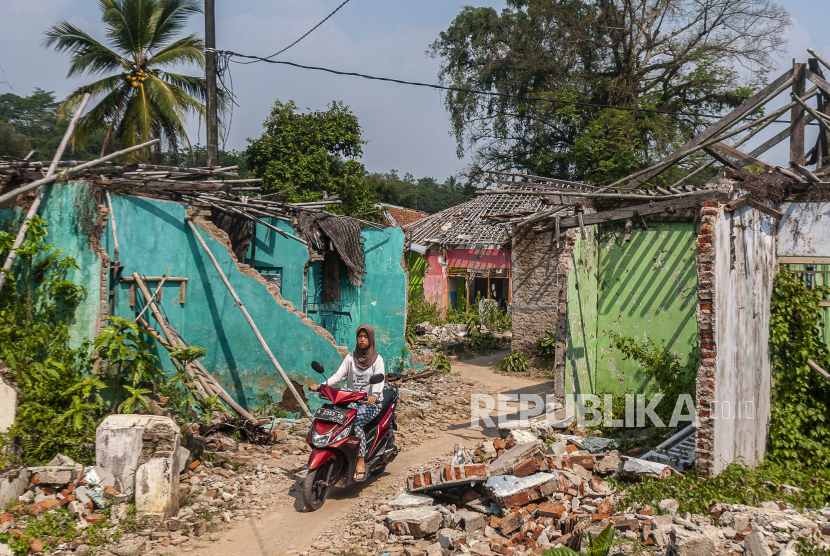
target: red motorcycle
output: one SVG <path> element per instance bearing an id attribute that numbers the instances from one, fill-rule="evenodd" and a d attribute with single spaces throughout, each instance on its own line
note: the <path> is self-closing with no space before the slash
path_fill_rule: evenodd
<path id="1" fill-rule="evenodd" d="M 367 394 L 320 385 L 319 393 L 331 402 L 324 405 L 315 413 L 307 439 L 312 449 L 308 464 L 308 471 L 304 484 L 303 498 L 306 510 L 313 511 L 321 508 L 331 486 L 345 487 L 353 482 L 360 439 L 352 432 L 357 410 L 346 407 L 352 402 L 366 402 Z M 398 398 L 398 388 L 387 385 L 380 395 L 382 404 L 380 414 L 364 426 L 368 450 L 365 459 L 366 473 L 380 474 L 401 450 L 396 446 L 393 430 L 397 430 L 394 416 Z M 374 375 L 369 380 L 370 384 L 378 384 L 384 380 L 384 375 Z M 324 374 L 324 367 L 315 360 L 311 366 L 317 373 Z"/>

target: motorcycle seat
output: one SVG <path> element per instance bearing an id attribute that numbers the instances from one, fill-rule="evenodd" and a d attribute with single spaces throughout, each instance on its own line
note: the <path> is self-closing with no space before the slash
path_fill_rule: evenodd
<path id="1" fill-rule="evenodd" d="M 368 428 L 372 426 L 377 426 L 380 422 L 394 400 L 395 398 L 395 391 L 391 389 L 383 389 L 382 394 L 383 398 L 381 404 L 381 410 L 376 417 L 366 424 L 364 428 Z"/>

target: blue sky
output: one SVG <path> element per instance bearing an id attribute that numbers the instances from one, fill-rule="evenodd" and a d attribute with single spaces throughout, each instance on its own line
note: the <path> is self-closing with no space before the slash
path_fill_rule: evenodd
<path id="1" fill-rule="evenodd" d="M 247 138 L 260 135 L 262 123 L 275 99 L 295 101 L 302 108 L 320 109 L 333 100 L 343 100 L 359 117 L 367 141 L 363 161 L 369 171 L 397 170 L 419 176 L 428 175 L 442 180 L 461 171 L 466 161 L 457 159 L 442 92 L 328 75 L 265 64 L 231 67 L 237 103 L 226 147 L 244 149 Z M 492 0 L 423 0 L 419 2 L 396 0 L 353 0 L 299 45 L 284 54 L 282 59 L 313 65 L 435 83 L 440 62 L 424 53 L 430 44 L 465 4 L 486 5 L 501 8 L 505 2 Z M 1 0 L 0 13 L 4 31 L 0 34 L 0 65 L 15 94 L 27 95 L 36 87 L 54 91 L 62 98 L 85 79 L 65 79 L 69 57 L 42 48 L 42 34 L 55 20 L 66 19 L 101 37 L 97 3 L 93 0 Z M 243 53 L 270 54 L 289 44 L 333 10 L 343 0 L 217 0 L 217 47 Z M 795 58 L 805 60 L 807 46 L 812 46 L 830 58 L 830 17 L 826 10 L 826 0 L 794 0 L 782 2 L 796 23 L 787 33 L 790 51 L 779 61 L 782 71 Z M 194 121 L 188 126 L 192 141 L 204 140 L 204 128 Z M 769 162 L 782 163 L 786 150 L 783 145 L 768 156 Z M 11 91 L 8 85 L 0 84 L 0 92 Z M 195 19 L 193 29 L 201 32 Z"/>

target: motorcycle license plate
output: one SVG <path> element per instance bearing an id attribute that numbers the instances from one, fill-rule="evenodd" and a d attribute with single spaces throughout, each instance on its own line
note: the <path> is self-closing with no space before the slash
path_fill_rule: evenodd
<path id="1" fill-rule="evenodd" d="M 315 419 L 323 420 L 337 423 L 343 425 L 345 422 L 349 411 L 346 411 L 323 407 L 318 409 L 315 414 Z"/>

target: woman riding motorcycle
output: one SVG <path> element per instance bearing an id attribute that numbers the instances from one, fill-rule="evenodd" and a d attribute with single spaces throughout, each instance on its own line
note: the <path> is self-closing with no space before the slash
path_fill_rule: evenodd
<path id="1" fill-rule="evenodd" d="M 369 379 L 376 374 L 385 375 L 384 360 L 375 350 L 375 333 L 372 326 L 364 324 L 357 329 L 357 346 L 354 352 L 347 355 L 338 370 L 329 378 L 320 385 L 311 386 L 311 390 L 317 392 L 323 383 L 330 386 L 347 379 L 347 390 L 366 393 L 368 397 L 365 403 L 350 403 L 349 407 L 357 410 L 354 431 L 360 440 L 354 478 L 355 483 L 366 480 L 365 457 L 368 450 L 365 437 L 364 426 L 379 414 L 381 407 L 382 394 L 384 383 L 370 384 Z"/>

